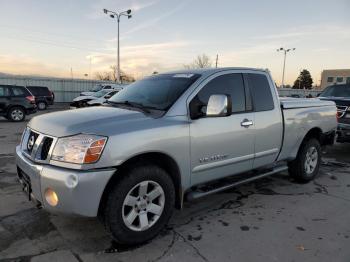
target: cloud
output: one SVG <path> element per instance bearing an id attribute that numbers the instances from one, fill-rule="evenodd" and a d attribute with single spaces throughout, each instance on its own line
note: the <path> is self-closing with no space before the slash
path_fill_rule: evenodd
<path id="1" fill-rule="evenodd" d="M 70 77 L 70 70 L 56 65 L 57 64 L 44 63 L 40 61 L 29 56 L 15 55 L 4 55 L 0 54 L 0 72 L 11 74 L 22 75 L 50 76 L 53 77 Z M 74 76 L 83 76 L 85 72 L 81 72 L 74 69 Z"/>
<path id="2" fill-rule="evenodd" d="M 192 43 L 185 41 L 178 41 L 136 45 L 123 47 L 121 49 L 121 66 L 122 70 L 135 75 L 146 75 L 156 71 L 160 72 L 170 70 L 181 67 L 184 61 L 179 55 Z M 87 56 L 87 59 L 92 58 L 93 67 L 95 71 L 107 71 L 110 66 L 116 64 L 116 58 L 117 60 L 115 49 L 111 49 L 111 53 L 92 53 Z"/>
<path id="3" fill-rule="evenodd" d="M 153 26 L 159 23 L 160 21 L 165 19 L 174 14 L 183 8 L 189 3 L 186 2 L 180 2 L 176 7 L 171 9 L 171 10 L 153 18 L 145 21 L 142 23 L 126 32 L 125 31 L 125 35 L 129 35 L 131 34 L 139 31 Z"/>
<path id="4" fill-rule="evenodd" d="M 279 33 L 280 32 L 271 34 L 252 37 L 252 39 L 265 40 L 283 40 L 285 41 L 289 39 L 298 39 L 309 37 L 313 38 L 323 36 L 328 38 L 333 37 L 346 39 L 350 39 L 350 30 L 348 27 L 344 27 L 337 25 L 312 25 L 308 26 L 304 26 L 291 28 L 283 30 L 287 32 Z"/>

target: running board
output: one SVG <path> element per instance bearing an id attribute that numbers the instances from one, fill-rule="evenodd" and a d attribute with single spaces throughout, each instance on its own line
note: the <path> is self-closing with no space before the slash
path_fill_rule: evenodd
<path id="1" fill-rule="evenodd" d="M 186 200 L 190 201 L 206 196 L 212 194 L 227 190 L 237 186 L 251 182 L 271 175 L 288 170 L 288 166 L 278 166 L 280 167 L 275 167 L 274 169 L 264 173 L 255 174 L 251 174 L 239 175 L 233 176 L 230 182 L 219 183 L 219 185 L 213 186 L 210 187 L 212 188 L 202 190 L 198 190 L 190 191 L 186 196 Z"/>

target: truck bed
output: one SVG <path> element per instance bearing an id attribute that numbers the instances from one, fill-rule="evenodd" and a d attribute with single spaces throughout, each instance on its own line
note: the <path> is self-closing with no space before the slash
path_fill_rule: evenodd
<path id="1" fill-rule="evenodd" d="M 280 98 L 280 102 L 282 109 L 304 108 L 316 107 L 327 106 L 334 106 L 334 104 L 333 102 L 321 100 L 317 98 L 311 98 L 313 99 L 307 98 L 286 98 L 282 97 L 284 98 Z"/>
<path id="2" fill-rule="evenodd" d="M 336 125 L 336 110 L 335 103 L 330 101 L 323 101 L 317 98 L 311 99 L 289 98 L 280 98 L 281 110 L 283 119 L 284 131 L 282 147 L 278 160 L 285 160 L 294 159 L 303 140 L 303 139 L 310 130 L 316 127 L 323 133 L 327 133 L 332 131 Z"/>

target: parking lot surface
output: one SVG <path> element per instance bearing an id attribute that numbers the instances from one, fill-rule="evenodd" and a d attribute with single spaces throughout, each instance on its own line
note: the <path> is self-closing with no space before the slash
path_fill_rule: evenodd
<path id="1" fill-rule="evenodd" d="M 338 144 L 325 150 L 324 162 L 315 181 L 307 184 L 296 184 L 289 178 L 286 172 L 218 194 L 212 195 L 197 201 L 185 204 L 183 211 L 176 211 L 167 228 L 154 240 L 141 246 L 117 246 L 111 239 L 97 219 L 53 215 L 37 209 L 28 201 L 16 179 L 16 169 L 14 155 L 15 146 L 19 143 L 22 132 L 27 122 L 19 123 L 12 123 L 0 118 L 0 261 L 7 261 L 142 261 L 350 261 L 350 144 Z M 48 111 L 62 110 L 63 107 L 56 107 Z"/>

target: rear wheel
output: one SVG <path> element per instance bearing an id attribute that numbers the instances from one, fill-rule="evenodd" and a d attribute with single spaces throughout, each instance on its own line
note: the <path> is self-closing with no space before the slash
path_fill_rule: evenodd
<path id="1" fill-rule="evenodd" d="M 175 191 L 173 183 L 169 175 L 162 169 L 156 166 L 150 165 L 132 168 L 119 182 L 115 184 L 108 196 L 104 211 L 104 222 L 106 227 L 110 232 L 115 241 L 122 244 L 137 244 L 145 242 L 155 237 L 166 224 L 170 218 L 172 213 L 175 201 Z"/>
<path id="2" fill-rule="evenodd" d="M 19 107 L 12 107 L 9 111 L 7 117 L 10 121 L 17 122 L 23 121 L 25 118 L 25 112 L 23 108 Z"/>
<path id="3" fill-rule="evenodd" d="M 302 183 L 306 183 L 314 179 L 318 173 L 321 161 L 321 147 L 319 141 L 315 139 L 310 139 L 302 143 L 297 156 L 295 160 L 289 163 L 289 172 L 292 177 L 298 182 Z"/>
<path id="4" fill-rule="evenodd" d="M 46 102 L 41 101 L 37 103 L 38 109 L 40 110 L 44 110 L 48 107 L 47 106 Z"/>

